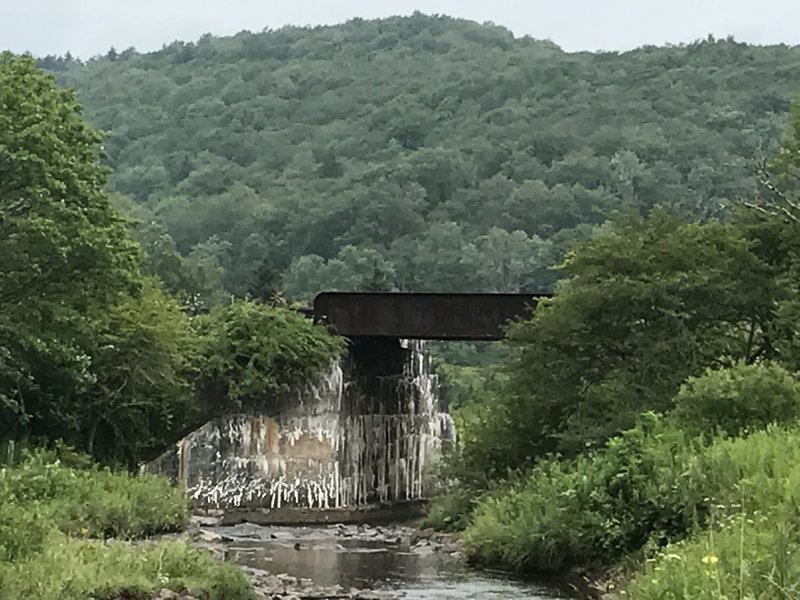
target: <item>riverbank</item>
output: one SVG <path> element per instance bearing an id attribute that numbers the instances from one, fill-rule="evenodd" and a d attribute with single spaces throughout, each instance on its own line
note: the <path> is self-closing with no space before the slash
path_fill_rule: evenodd
<path id="1" fill-rule="evenodd" d="M 67 451 L 55 452 L 36 451 L 11 462 L 0 470 L 0 600 L 82 600 L 94 598 L 99 600 L 169 598 L 205 600 L 255 600 L 255 593 L 243 573 L 235 566 L 215 561 L 211 555 L 195 548 L 184 539 L 153 539 L 184 530 L 189 518 L 189 503 L 184 492 L 159 477 L 135 477 L 97 467 L 86 458 Z"/>
<path id="2" fill-rule="evenodd" d="M 255 590 L 266 598 L 293 596 L 318 600 L 335 599 L 382 600 L 399 597 L 393 591 L 364 589 L 355 584 L 363 585 L 368 582 L 338 571 L 338 551 L 367 551 L 373 555 L 391 552 L 420 557 L 436 554 L 441 557 L 459 560 L 463 553 L 459 535 L 438 533 L 432 529 L 419 530 L 409 526 L 395 525 L 372 526 L 363 524 L 304 525 L 262 525 L 251 523 L 242 523 L 231 526 L 225 525 L 225 517 L 193 516 L 187 531 L 188 540 L 196 547 L 209 552 L 217 559 L 238 564 L 253 585 Z M 313 560 L 306 560 L 305 554 L 314 554 Z M 320 553 L 328 555 L 321 560 Z"/>
<path id="3" fill-rule="evenodd" d="M 259 594 L 266 598 L 360 599 L 364 600 L 409 599 L 444 599 L 549 600 L 572 597 L 562 592 L 494 573 L 470 570 L 465 563 L 460 536 L 395 524 L 378 526 L 361 525 L 263 526 L 248 523 L 232 526 L 218 526 L 218 520 L 195 516 L 185 536 L 198 548 L 209 551 L 217 558 L 241 566 Z"/>
<path id="4" fill-rule="evenodd" d="M 464 534 L 465 554 L 478 565 L 503 568 L 522 573 L 573 573 L 578 569 L 591 580 L 586 585 L 599 597 L 636 599 L 747 597 L 777 600 L 795 596 L 800 587 L 800 570 L 796 559 L 800 554 L 800 523 L 796 508 L 800 502 L 800 429 L 797 425 L 775 426 L 740 436 L 724 434 L 692 434 L 687 424 L 650 414 L 635 428 L 610 441 L 607 446 L 590 457 L 542 461 L 525 476 L 507 486 L 485 495 L 477 504 Z"/>
<path id="5" fill-rule="evenodd" d="M 563 597 L 549 590 L 496 575 L 466 569 L 460 536 L 404 525 L 343 524 L 316 526 L 262 526 L 246 523 L 224 526 L 222 517 L 190 516 L 190 505 L 184 491 L 155 476 L 134 477 L 94 466 L 87 458 L 69 453 L 35 451 L 0 470 L 0 600 L 84 600 L 91 597 L 100 600 L 249 600 L 283 598 L 375 600 L 429 598 L 548 600 Z"/>

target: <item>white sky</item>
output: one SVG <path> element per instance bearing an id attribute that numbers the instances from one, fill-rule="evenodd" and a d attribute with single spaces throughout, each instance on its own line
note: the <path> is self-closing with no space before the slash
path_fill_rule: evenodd
<path id="1" fill-rule="evenodd" d="M 38 56 L 70 52 L 83 58 L 106 52 L 112 45 L 119 51 L 131 46 L 141 51 L 151 51 L 175 40 L 194 41 L 204 33 L 227 35 L 246 29 L 254 32 L 285 25 L 334 24 L 354 17 L 371 18 L 410 13 L 416 10 L 497 23 L 507 27 L 519 36 L 527 34 L 539 39 L 550 39 L 566 50 L 624 50 L 647 44 L 690 42 L 711 33 L 718 37 L 734 35 L 738 40 L 762 44 L 775 43 L 800 44 L 800 0 L 399 0 L 0 0 L 0 50 L 29 51 Z"/>

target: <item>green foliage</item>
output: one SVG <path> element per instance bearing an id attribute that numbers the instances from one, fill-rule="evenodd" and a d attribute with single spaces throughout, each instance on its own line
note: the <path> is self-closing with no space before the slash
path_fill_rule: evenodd
<path id="1" fill-rule="evenodd" d="M 566 53 L 550 42 L 515 38 L 503 28 L 444 17 L 417 15 L 379 20 L 356 20 L 335 27 L 299 28 L 177 42 L 157 52 L 98 57 L 85 63 L 51 57 L 42 61 L 65 84 L 74 85 L 93 125 L 111 133 L 106 146 L 114 173 L 112 188 L 138 202 L 142 221 L 163 224 L 183 256 L 212 239 L 229 246 L 216 255 L 227 291 L 239 295 L 255 290 L 262 273 L 270 273 L 299 299 L 315 295 L 321 286 L 355 285 L 364 290 L 378 282 L 383 289 L 540 291 L 554 283 L 548 268 L 559 261 L 567 241 L 585 236 L 582 227 L 599 225 L 614 212 L 668 205 L 693 219 L 726 212 L 721 203 L 756 191 L 751 173 L 758 158 L 777 145 L 800 72 L 800 52 L 797 48 L 749 46 L 730 40 L 710 40 L 669 48 L 647 47 L 624 53 Z M 382 256 L 378 262 L 340 255 L 349 246 Z"/>
<path id="2" fill-rule="evenodd" d="M 777 182 L 783 190 L 797 191 L 797 186 L 800 175 L 800 101 L 796 101 L 791 105 L 789 125 L 776 155 L 769 163 L 769 171 L 776 176 Z M 785 208 L 795 208 L 790 205 Z M 795 213 L 796 218 L 800 216 Z"/>
<path id="3" fill-rule="evenodd" d="M 564 260 L 566 276 L 553 299 L 541 304 L 532 320 L 512 326 L 510 338 L 516 349 L 506 384 L 485 401 L 460 410 L 461 453 L 450 462 L 449 473 L 462 481 L 459 488 L 433 505 L 429 522 L 442 528 L 467 524 L 464 543 L 473 562 L 522 570 L 561 571 L 573 568 L 608 567 L 628 557 L 647 559 L 624 593 L 633 598 L 790 598 L 797 594 L 798 522 L 798 383 L 791 371 L 797 368 L 797 262 L 796 174 L 793 161 L 797 119 L 793 118 L 792 130 L 772 168 L 780 185 L 763 184 L 773 198 L 750 204 L 755 213 L 738 213 L 741 223 L 687 223 L 656 208 L 645 219 L 617 220 L 598 229 L 591 240 L 577 244 Z M 642 167 L 630 154 L 619 152 L 613 163 L 631 182 Z M 667 418 L 646 413 L 635 427 L 628 429 L 643 410 L 671 411 Z M 470 492 L 480 498 L 470 504 Z"/>
<path id="4" fill-rule="evenodd" d="M 0 414 L 12 432 L 46 433 L 34 430 L 41 423 L 70 431 L 70 425 L 58 406 L 58 398 L 79 393 L 93 382 L 89 355 L 96 315 L 107 304 L 136 291 L 138 250 L 127 236 L 125 225 L 112 209 L 104 194 L 107 172 L 99 163 L 101 135 L 83 121 L 73 93 L 59 89 L 51 77 L 39 71 L 31 58 L 0 54 L 0 214 Z"/>
<path id="5" fill-rule="evenodd" d="M 726 500 L 715 505 L 708 529 L 697 532 L 685 540 L 668 546 L 659 551 L 625 587 L 628 597 L 645 600 L 666 598 L 685 599 L 737 598 L 782 599 L 797 597 L 799 576 L 797 559 L 800 554 L 800 523 L 797 512 L 800 483 L 799 453 L 800 443 L 797 429 L 787 432 L 775 430 L 755 434 L 744 440 L 732 440 L 715 445 L 718 457 L 717 468 L 730 469 L 732 464 L 739 467 L 742 477 Z"/>
<path id="6" fill-rule="evenodd" d="M 461 485 L 451 491 L 434 498 L 429 505 L 425 516 L 420 524 L 420 528 L 433 528 L 440 531 L 455 532 L 462 531 L 467 528 L 473 510 L 479 498 L 472 494 Z"/>
<path id="7" fill-rule="evenodd" d="M 743 504 L 748 514 L 776 514 L 776 507 L 796 507 L 800 431 L 771 429 L 740 439 L 715 438 L 708 446 L 669 423 L 649 416 L 642 425 L 615 438 L 592 458 L 580 457 L 571 461 L 556 460 L 542 461 L 517 484 L 481 500 L 465 536 L 468 553 L 478 562 L 545 571 L 559 571 L 577 565 L 610 564 L 639 549 L 656 547 L 713 529 L 717 523 L 738 515 Z"/>
<path id="8" fill-rule="evenodd" d="M 195 318 L 194 324 L 198 338 L 198 355 L 196 366 L 200 388 L 207 399 L 214 402 L 217 409 L 223 407 L 236 408 L 249 401 L 263 401 L 273 394 L 303 382 L 316 375 L 335 360 L 344 349 L 344 339 L 333 335 L 297 312 L 286 308 L 273 307 L 248 301 L 238 301 L 226 307 L 214 310 L 208 315 Z"/>
<path id="9" fill-rule="evenodd" d="M 439 381 L 442 399 L 448 409 L 452 413 L 467 405 L 485 401 L 490 393 L 488 387 L 497 385 L 495 381 L 496 374 L 492 369 L 485 367 L 452 365 L 447 363 L 441 363 L 436 365 L 436 371 Z"/>
<path id="10" fill-rule="evenodd" d="M 29 513 L 37 514 L 37 519 L 51 523 L 66 534 L 98 537 L 136 538 L 163 532 L 178 531 L 187 524 L 189 504 L 184 492 L 164 479 L 152 476 L 135 477 L 95 467 L 77 468 L 66 466 L 51 452 L 35 451 L 16 466 L 3 469 L 0 473 L 0 504 L 12 511 L 15 506 L 23 511 L 23 519 Z"/>
<path id="11" fill-rule="evenodd" d="M 186 377 L 188 322 L 177 303 L 160 291 L 159 283 L 144 278 L 140 269 L 140 250 L 105 194 L 108 171 L 101 165 L 103 136 L 84 121 L 73 93 L 58 88 L 50 76 L 38 70 L 31 57 L 15 57 L 7 53 L 0 55 L 0 251 L 0 416 L 4 424 L 3 438 L 27 439 L 47 443 L 60 438 L 109 462 L 135 463 L 141 456 L 171 441 L 190 415 L 191 394 Z"/>
<path id="12" fill-rule="evenodd" d="M 354 290 L 377 291 L 393 291 L 394 270 L 381 253 L 369 248 L 358 248 L 354 246 L 346 246 L 339 251 L 336 257 L 326 261 L 322 257 L 315 255 L 303 256 L 292 262 L 284 278 L 283 289 L 289 297 L 311 301 L 318 291 L 349 291 Z"/>
<path id="13" fill-rule="evenodd" d="M 177 302 L 163 293 L 153 281 L 144 281 L 142 293 L 135 297 L 127 297 L 109 308 L 98 321 L 95 336 L 96 347 L 90 353 L 94 382 L 76 401 L 73 413 L 81 419 L 82 448 L 110 460 L 114 458 L 126 463 L 133 463 L 137 458 L 157 450 L 174 441 L 175 434 L 194 418 L 197 412 L 187 377 L 189 366 L 188 348 L 195 343 L 191 338 L 189 322 Z"/>
<path id="14" fill-rule="evenodd" d="M 757 243 L 742 226 L 716 223 L 692 224 L 655 210 L 649 218 L 611 225 L 590 240 L 576 245 L 563 264 L 568 277 L 559 286 L 555 297 L 539 305 L 532 320 L 512 325 L 509 341 L 518 350 L 510 365 L 508 383 L 466 436 L 463 452 L 473 461 L 472 469 L 496 477 L 531 463 L 534 458 L 553 451 L 572 455 L 600 445 L 612 435 L 629 427 L 643 410 L 668 410 L 682 381 L 709 368 L 775 356 L 774 337 L 768 336 L 778 303 L 787 293 L 775 276 L 777 269 L 759 255 Z"/>
<path id="15" fill-rule="evenodd" d="M 465 536 L 468 552 L 482 563 L 511 565 L 514 569 L 560 570 L 571 564 L 586 565 L 599 560 L 612 561 L 642 546 L 650 535 L 659 534 L 668 538 L 686 533 L 701 508 L 709 492 L 697 490 L 697 482 L 681 478 L 681 459 L 697 451 L 697 445 L 679 430 L 665 426 L 657 417 L 649 417 L 642 425 L 613 439 L 594 459 L 582 456 L 569 461 L 555 459 L 541 461 L 518 482 L 481 500 Z"/>
<path id="16" fill-rule="evenodd" d="M 111 600 L 119 597 L 149 599 L 160 589 L 201 589 L 217 600 L 252 600 L 255 596 L 243 573 L 236 566 L 218 564 L 207 554 L 193 549 L 184 542 L 147 542 L 134 545 L 123 541 L 182 529 L 188 521 L 189 503 L 184 492 L 164 479 L 150 476 L 137 478 L 92 466 L 87 458 L 62 448 L 58 454 L 68 462 L 83 466 L 71 467 L 51 452 L 33 451 L 0 470 L 0 502 L 3 517 L 0 521 L 0 599 L 41 598 L 47 600 L 83 599 L 88 597 Z M 118 538 L 111 541 L 93 541 L 89 538 Z"/>
<path id="17" fill-rule="evenodd" d="M 220 253 L 209 243 L 196 246 L 188 256 L 184 256 L 179 253 L 173 239 L 161 224 L 153 222 L 136 222 L 132 232 L 134 237 L 140 244 L 146 256 L 142 269 L 149 275 L 157 277 L 163 284 L 166 291 L 180 299 L 182 304 L 193 313 L 198 311 L 223 304 L 228 296 L 225 291 L 223 282 L 224 270 L 220 263 Z M 136 213 L 129 203 L 120 210 Z"/>
<path id="18" fill-rule="evenodd" d="M 235 565 L 217 563 L 208 554 L 192 548 L 185 542 L 166 542 L 136 547 L 117 542 L 105 543 L 69 539 L 61 534 L 53 533 L 43 551 L 22 560 L 9 563 L 0 562 L 0 600 L 17 600 L 21 598 L 35 598 L 43 600 L 82 600 L 89 598 L 112 600 L 121 597 L 139 600 L 148 600 L 164 587 L 176 591 L 198 589 L 205 591 L 209 600 L 255 600 L 256 596 L 245 576 Z"/>
<path id="19" fill-rule="evenodd" d="M 41 514 L 39 506 L 35 504 L 24 507 L 17 503 L 12 503 L 6 498 L 2 498 L 3 518 L 0 522 L 0 563 L 23 559 L 42 551 L 52 534 L 53 526 L 51 522 Z"/>
<path id="20" fill-rule="evenodd" d="M 690 377 L 682 386 L 676 397 L 674 414 L 684 428 L 697 432 L 713 433 L 719 431 L 731 435 L 739 435 L 764 428 L 773 423 L 788 425 L 796 423 L 800 417 L 800 383 L 785 369 L 779 365 L 771 363 L 738 364 L 726 369 L 710 370 L 697 377 Z"/>

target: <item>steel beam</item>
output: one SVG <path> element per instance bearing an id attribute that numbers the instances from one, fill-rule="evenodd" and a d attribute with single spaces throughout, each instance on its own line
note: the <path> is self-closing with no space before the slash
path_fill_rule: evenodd
<path id="1" fill-rule="evenodd" d="M 464 294 L 442 293 L 349 293 L 323 292 L 314 299 L 314 318 L 316 322 L 327 323 L 339 334 L 350 337 L 361 336 L 382 336 L 411 339 L 491 341 L 504 338 L 504 329 L 510 321 L 530 317 L 538 301 L 550 294 Z"/>

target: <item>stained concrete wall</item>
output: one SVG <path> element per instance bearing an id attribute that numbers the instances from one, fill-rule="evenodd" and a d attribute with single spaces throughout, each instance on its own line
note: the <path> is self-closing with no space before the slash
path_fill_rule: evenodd
<path id="1" fill-rule="evenodd" d="M 421 342 L 406 342 L 389 338 L 354 338 L 348 356 L 319 379 L 287 394 L 264 400 L 260 405 L 248 407 L 243 413 L 217 418 L 186 437 L 148 466 L 147 471 L 165 474 L 184 484 L 197 507 L 232 509 L 312 509 L 333 511 L 423 498 L 429 495 L 429 465 L 439 457 L 443 443 L 453 439 L 452 419 L 439 403 L 436 380 Z"/>

